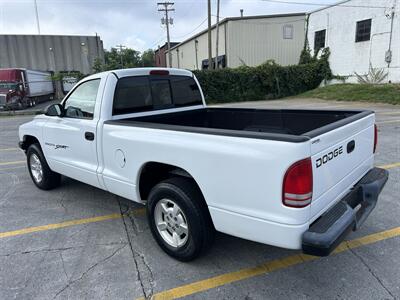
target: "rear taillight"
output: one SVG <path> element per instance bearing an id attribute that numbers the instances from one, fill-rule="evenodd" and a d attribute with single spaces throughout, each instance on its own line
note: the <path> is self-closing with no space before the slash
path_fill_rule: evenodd
<path id="1" fill-rule="evenodd" d="M 378 139 L 378 131 L 377 126 L 378 125 L 374 124 L 374 144 L 373 153 L 377 152 L 376 151 Z"/>
<path id="2" fill-rule="evenodd" d="M 313 178 L 311 158 L 306 159 L 302 160 L 295 163 L 286 171 L 283 182 L 283 187 L 282 200 L 284 205 L 290 207 L 301 208 L 306 206 L 310 204 L 312 199 L 313 182 Z"/>

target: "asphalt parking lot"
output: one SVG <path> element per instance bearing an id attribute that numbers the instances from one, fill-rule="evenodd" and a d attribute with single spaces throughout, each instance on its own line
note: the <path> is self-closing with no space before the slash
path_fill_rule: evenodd
<path id="1" fill-rule="evenodd" d="M 364 108 L 375 110 L 379 132 L 379 144 L 376 157 L 376 166 L 383 166 L 389 170 L 390 178 L 374 211 L 360 230 L 349 235 L 348 242 L 341 245 L 336 253 L 326 258 L 303 257 L 298 251 L 291 251 L 247 241 L 218 233 L 213 248 L 204 256 L 194 262 L 182 263 L 175 261 L 159 249 L 152 237 L 142 207 L 124 199 L 68 178 L 63 178 L 63 186 L 47 192 L 37 189 L 32 183 L 27 171 L 24 154 L 16 148 L 18 125 L 31 120 L 32 116 L 0 117 L 0 299 L 136 299 L 142 297 L 160 299 L 185 297 L 193 299 L 400 299 L 400 107 L 391 105 L 341 102 L 300 99 L 241 103 L 232 105 L 244 107 L 353 109 Z"/>

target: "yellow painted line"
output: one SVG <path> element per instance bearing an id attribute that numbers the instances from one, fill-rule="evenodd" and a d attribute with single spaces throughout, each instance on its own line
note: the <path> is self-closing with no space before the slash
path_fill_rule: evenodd
<path id="1" fill-rule="evenodd" d="M 17 148 L 0 148 L 0 152 L 7 151 L 15 151 L 20 149 Z"/>
<path id="2" fill-rule="evenodd" d="M 399 123 L 400 121 L 400 119 L 396 119 L 398 120 L 391 120 L 378 122 L 376 123 L 377 125 L 386 124 Z"/>
<path id="3" fill-rule="evenodd" d="M 132 211 L 131 212 L 132 215 L 137 216 L 144 216 L 146 213 L 146 208 L 138 208 L 140 209 L 135 209 Z"/>
<path id="4" fill-rule="evenodd" d="M 400 167 L 400 162 L 396 163 L 390 164 L 378 166 L 379 167 L 385 169 L 390 169 L 398 167 Z"/>
<path id="5" fill-rule="evenodd" d="M 113 214 L 101 216 L 89 218 L 67 221 L 59 223 L 44 225 L 42 226 L 30 227 L 17 230 L 5 232 L 0 232 L 0 238 L 3 238 L 15 236 L 22 235 L 30 233 L 50 230 L 68 227 L 72 226 L 85 224 L 121 218 L 121 214 L 117 213 Z"/>
<path id="6" fill-rule="evenodd" d="M 22 161 L 16 161 L 4 162 L 0 162 L 0 166 L 5 166 L 19 164 L 26 163 L 26 161 L 24 160 Z"/>
<path id="7" fill-rule="evenodd" d="M 25 168 L 27 166 L 24 165 L 22 166 L 13 167 L 7 168 L 0 168 L 0 171 L 14 170 L 17 169 Z"/>
<path id="8" fill-rule="evenodd" d="M 152 299 L 174 299 L 184 297 L 228 284 L 257 276 L 266 274 L 293 266 L 298 265 L 302 263 L 319 259 L 319 257 L 311 256 L 303 254 L 298 254 L 287 257 L 270 261 L 257 266 L 248 268 L 198 281 L 190 284 L 184 285 L 168 290 L 157 293 L 153 295 Z M 371 244 L 391 238 L 400 236 L 400 227 L 373 234 L 353 240 L 343 242 L 334 250 L 333 254 L 337 254 L 348 250 Z M 141 300 L 145 298 L 137 298 Z"/>

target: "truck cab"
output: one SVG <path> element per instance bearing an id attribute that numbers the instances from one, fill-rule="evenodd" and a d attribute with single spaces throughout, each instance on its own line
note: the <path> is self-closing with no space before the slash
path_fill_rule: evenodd
<path id="1" fill-rule="evenodd" d="M 25 97 L 26 97 L 26 88 L 24 74 L 23 70 L 11 69 L 0 69 L 0 109 L 9 108 L 17 108 L 21 109 L 27 105 Z"/>

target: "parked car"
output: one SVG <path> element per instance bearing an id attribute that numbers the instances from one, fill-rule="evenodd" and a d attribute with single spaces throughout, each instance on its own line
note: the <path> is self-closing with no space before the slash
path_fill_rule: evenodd
<path id="1" fill-rule="evenodd" d="M 192 72 L 176 69 L 141 68 L 111 71 L 93 75 L 81 80 L 61 103 L 50 106 L 46 113 L 19 127 L 20 146 L 26 153 L 29 172 L 35 185 L 40 189 L 49 190 L 59 185 L 61 174 L 129 199 L 146 205 L 149 225 L 156 241 L 165 252 L 182 261 L 192 260 L 210 247 L 215 230 L 253 241 L 290 249 L 302 249 L 305 254 L 327 256 L 350 231 L 358 229 L 375 207 L 379 195 L 388 178 L 388 171 L 374 167 L 374 154 L 377 142 L 377 132 L 374 113 L 370 111 L 299 110 L 287 109 L 246 109 L 207 107 L 199 84 Z"/>
<path id="2" fill-rule="evenodd" d="M 51 73 L 18 68 L 14 69 L 0 69 L 0 109 L 21 109 L 34 106 L 40 102 L 49 100 L 54 98 L 55 90 L 51 77 Z"/>

